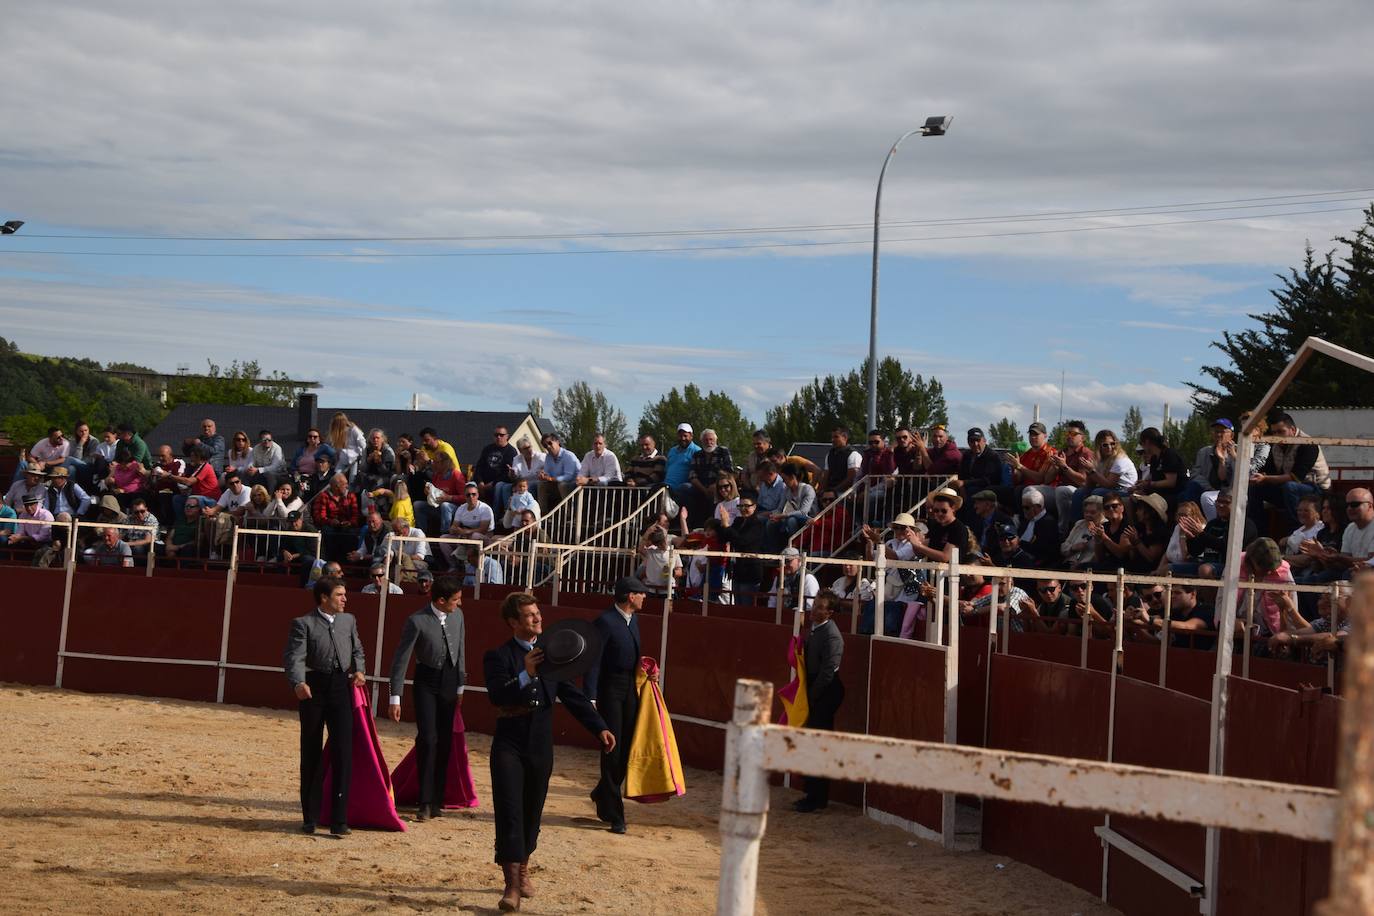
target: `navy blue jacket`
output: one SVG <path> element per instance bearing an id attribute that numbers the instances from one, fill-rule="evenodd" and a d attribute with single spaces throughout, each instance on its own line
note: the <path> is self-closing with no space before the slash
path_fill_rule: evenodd
<path id="1" fill-rule="evenodd" d="M 641 656 L 641 646 L 638 614 L 633 615 L 628 626 L 619 611 L 613 606 L 598 617 L 594 622 L 602 641 L 601 653 L 597 663 L 587 674 L 585 680 L 585 691 L 588 699 L 597 700 L 599 684 L 617 677 L 629 676 L 632 686 L 634 681 L 634 673 L 638 668 Z"/>
<path id="2" fill-rule="evenodd" d="M 595 736 L 607 729 L 607 725 L 581 691 L 570 681 L 533 678 L 524 688 L 519 685 L 519 675 L 524 669 L 525 649 L 513 638 L 484 654 L 484 674 L 489 700 L 497 707 L 532 707 L 531 715 L 512 718 L 498 718 L 496 725 L 496 736 L 517 743 L 530 752 L 552 752 L 552 716 L 554 699 L 558 699 L 587 730 Z"/>

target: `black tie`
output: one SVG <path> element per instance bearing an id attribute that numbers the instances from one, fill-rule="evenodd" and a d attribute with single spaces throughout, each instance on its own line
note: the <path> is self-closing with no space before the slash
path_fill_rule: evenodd
<path id="1" fill-rule="evenodd" d="M 441 634 L 444 643 L 445 651 L 445 663 L 453 663 L 452 654 L 450 644 L 447 636 L 446 621 L 440 620 Z"/>

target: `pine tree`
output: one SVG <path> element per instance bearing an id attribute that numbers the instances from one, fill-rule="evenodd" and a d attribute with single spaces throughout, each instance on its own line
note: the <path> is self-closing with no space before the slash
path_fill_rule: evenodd
<path id="1" fill-rule="evenodd" d="M 1257 404 L 1306 338 L 1316 337 L 1363 354 L 1374 354 L 1374 204 L 1365 210 L 1365 220 L 1354 236 L 1335 239 L 1350 249 L 1347 257 L 1337 259 L 1335 248 L 1318 260 L 1309 244 L 1302 267 L 1280 276 L 1281 288 L 1272 291 L 1277 306 L 1274 311 L 1248 316 L 1262 325 L 1261 329 L 1222 333 L 1223 340 L 1211 343 L 1229 358 L 1229 366 L 1202 366 L 1201 373 L 1213 380 L 1211 385 L 1188 382 L 1196 406 L 1206 414 L 1233 417 Z M 1306 365 L 1282 397 L 1286 406 L 1374 406 L 1374 385 L 1364 371 L 1318 355 Z"/>

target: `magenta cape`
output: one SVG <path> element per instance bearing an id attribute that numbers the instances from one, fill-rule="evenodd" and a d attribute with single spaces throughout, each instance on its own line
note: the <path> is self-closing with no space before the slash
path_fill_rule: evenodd
<path id="1" fill-rule="evenodd" d="M 447 809 L 476 808 L 479 804 L 469 763 L 465 737 L 465 725 L 459 705 L 455 710 L 451 751 L 448 764 L 443 807 Z M 419 799 L 419 783 L 415 749 L 413 745 L 410 751 L 391 774 L 396 805 L 416 805 Z"/>
<path id="2" fill-rule="evenodd" d="M 400 831 L 407 829 L 396 813 L 390 776 L 377 737 L 365 688 L 354 686 L 353 758 L 347 815 L 348 824 L 353 827 Z M 328 743 L 324 755 L 325 774 L 319 823 L 329 823 L 332 776 Z"/>

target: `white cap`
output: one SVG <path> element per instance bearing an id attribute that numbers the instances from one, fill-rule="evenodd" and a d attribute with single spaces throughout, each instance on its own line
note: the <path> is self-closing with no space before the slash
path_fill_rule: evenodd
<path id="1" fill-rule="evenodd" d="M 683 422 L 677 428 L 677 432 L 686 432 L 690 434 L 694 433 L 693 427 L 688 423 Z"/>

